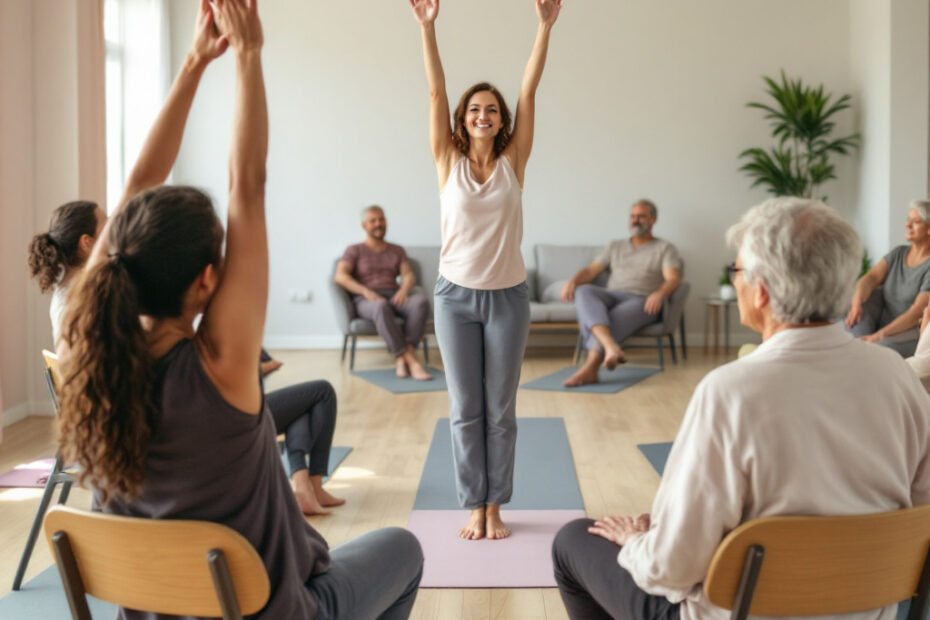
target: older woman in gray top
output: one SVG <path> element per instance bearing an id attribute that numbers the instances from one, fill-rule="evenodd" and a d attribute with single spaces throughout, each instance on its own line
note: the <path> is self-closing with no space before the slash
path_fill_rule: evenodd
<path id="1" fill-rule="evenodd" d="M 305 520 L 290 489 L 276 450 L 274 424 L 262 393 L 257 366 L 268 296 L 268 256 L 265 215 L 265 186 L 268 126 L 261 56 L 263 34 L 254 0 L 201 1 L 197 32 L 210 40 L 204 53 L 219 56 L 229 44 L 235 51 L 237 75 L 234 130 L 229 161 L 228 239 L 223 257 L 224 230 L 208 197 L 194 188 L 165 186 L 149 189 L 136 183 L 159 175 L 145 174 L 131 178 L 125 194 L 130 197 L 107 222 L 68 301 L 60 351 L 66 378 L 61 396 L 60 449 L 66 460 L 80 464 L 82 475 L 94 489 L 95 503 L 106 512 L 137 517 L 206 520 L 224 524 L 242 533 L 262 558 L 272 586 L 266 606 L 254 617 L 265 619 L 407 619 L 414 602 L 422 568 L 422 555 L 416 539 L 404 529 L 388 528 L 371 532 L 330 551 L 324 539 Z M 198 55 L 187 61 L 145 143 L 137 168 L 144 172 L 158 171 L 173 157 L 205 61 Z M 148 620 L 158 616 L 147 611 L 120 609 L 121 619 Z M 223 36 L 212 36 L 214 19 Z M 194 319 L 202 312 L 203 318 L 195 330 Z"/>
<path id="2" fill-rule="evenodd" d="M 859 279 L 846 321 L 847 326 L 853 334 L 867 341 L 890 347 L 906 357 L 914 354 L 918 339 L 918 327 L 922 313 L 930 301 L 930 215 L 930 200 L 916 200 L 911 203 L 905 224 L 906 238 L 910 245 L 902 245 L 895 248 Z"/>

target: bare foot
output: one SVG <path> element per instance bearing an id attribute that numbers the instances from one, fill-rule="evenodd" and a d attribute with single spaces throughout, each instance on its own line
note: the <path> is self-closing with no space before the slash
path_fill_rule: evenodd
<path id="1" fill-rule="evenodd" d="M 590 351 L 587 359 L 580 369 L 563 383 L 565 387 L 578 387 L 584 385 L 598 382 L 598 369 L 603 359 L 603 355 L 598 349 Z"/>
<path id="2" fill-rule="evenodd" d="M 615 348 L 613 347 L 606 349 L 603 365 L 609 370 L 614 370 L 618 365 L 627 363 L 626 355 L 623 350 L 618 346 Z"/>
<path id="3" fill-rule="evenodd" d="M 276 360 L 268 360 L 260 363 L 260 369 L 262 376 L 266 376 L 279 369 L 283 364 L 283 362 Z"/>
<path id="4" fill-rule="evenodd" d="M 468 540 L 478 540 L 485 537 L 486 517 L 486 511 L 484 506 L 473 509 L 470 516 L 469 523 L 458 532 L 459 537 Z"/>
<path id="5" fill-rule="evenodd" d="M 419 362 L 414 357 L 412 361 L 408 361 L 408 365 L 410 370 L 411 376 L 416 380 L 423 381 L 432 380 L 433 378 Z"/>
<path id="6" fill-rule="evenodd" d="M 346 499 L 336 497 L 327 492 L 322 486 L 322 476 L 311 476 L 310 478 L 314 494 L 320 505 L 326 507 L 340 506 L 346 503 Z"/>
<path id="7" fill-rule="evenodd" d="M 407 367 L 407 365 L 402 357 L 398 357 L 396 361 L 395 369 L 395 373 L 397 377 L 401 378 L 405 378 L 409 377 L 409 373 Z"/>
<path id="8" fill-rule="evenodd" d="M 487 505 L 485 526 L 488 539 L 502 539 L 511 536 L 511 531 L 507 529 L 501 519 L 500 514 L 499 506 L 491 504 Z"/>
<path id="9" fill-rule="evenodd" d="M 330 511 L 323 507 L 317 497 L 308 472 L 305 468 L 294 473 L 291 478 L 292 486 L 294 490 L 298 505 L 304 515 L 325 515 L 330 514 Z"/>

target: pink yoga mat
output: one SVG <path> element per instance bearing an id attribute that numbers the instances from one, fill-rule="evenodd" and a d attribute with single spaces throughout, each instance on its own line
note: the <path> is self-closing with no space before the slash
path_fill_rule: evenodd
<path id="1" fill-rule="evenodd" d="M 457 538 L 457 531 L 468 521 L 468 510 L 413 510 L 407 528 L 416 535 L 423 549 L 425 559 L 423 575 L 420 586 L 430 588 L 488 588 L 555 587 L 551 558 L 551 545 L 557 531 L 567 522 L 587 516 L 580 510 L 502 510 L 502 517 L 513 533 L 508 539 L 468 541 Z"/>
<path id="2" fill-rule="evenodd" d="M 0 487 L 33 487 L 40 488 L 44 487 L 48 476 L 54 466 L 55 458 L 48 458 L 26 463 L 20 464 L 10 471 L 0 475 Z"/>

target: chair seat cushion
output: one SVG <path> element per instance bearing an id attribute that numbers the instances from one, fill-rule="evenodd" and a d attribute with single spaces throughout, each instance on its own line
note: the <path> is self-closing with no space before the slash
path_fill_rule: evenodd
<path id="1" fill-rule="evenodd" d="M 377 335 L 377 331 L 374 322 L 361 318 L 353 318 L 349 325 L 349 330 L 350 334 L 361 335 Z M 395 323 L 402 327 L 405 321 L 399 317 L 395 317 Z"/>

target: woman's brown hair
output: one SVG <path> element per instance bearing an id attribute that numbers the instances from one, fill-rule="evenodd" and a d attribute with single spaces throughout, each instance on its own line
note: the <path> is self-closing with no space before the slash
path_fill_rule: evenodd
<path id="1" fill-rule="evenodd" d="M 55 284 L 67 268 L 80 265 L 87 258 L 80 255 L 79 248 L 81 238 L 85 235 L 96 237 L 98 222 L 96 212 L 98 207 L 96 203 L 87 201 L 73 201 L 58 207 L 52 214 L 48 232 L 36 235 L 32 238 L 28 250 L 28 264 L 31 276 L 38 280 L 40 291 L 44 293 Z"/>
<path id="2" fill-rule="evenodd" d="M 81 465 L 81 482 L 88 478 L 105 505 L 114 496 L 129 500 L 139 496 L 144 479 L 148 443 L 158 421 L 154 361 L 149 353 L 139 315 L 155 319 L 181 316 L 186 292 L 207 265 L 219 265 L 223 230 L 207 195 L 191 187 L 165 186 L 139 193 L 114 216 L 106 239 L 108 258 L 84 272 L 69 296 L 63 333 L 70 347 L 61 396 L 59 435 L 60 451 L 67 461 Z"/>
<path id="3" fill-rule="evenodd" d="M 496 87 L 485 81 L 471 86 L 461 97 L 454 114 L 453 140 L 456 146 L 463 155 L 468 156 L 470 145 L 470 138 L 465 123 L 465 116 L 468 105 L 473 95 L 479 92 L 486 91 L 492 93 L 497 99 L 501 115 L 502 125 L 495 138 L 493 150 L 495 157 L 499 157 L 510 142 L 512 131 L 511 125 L 512 117 L 503 97 Z"/>

